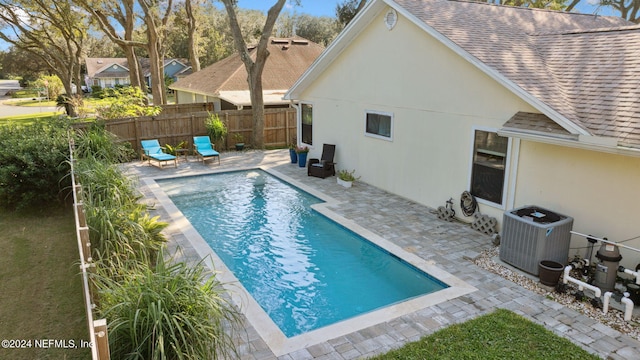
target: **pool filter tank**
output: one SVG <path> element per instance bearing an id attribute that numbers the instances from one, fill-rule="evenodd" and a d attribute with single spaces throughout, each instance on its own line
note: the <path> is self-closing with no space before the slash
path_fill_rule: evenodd
<path id="1" fill-rule="evenodd" d="M 596 254 L 596 258 L 600 260 L 600 262 L 596 264 L 594 281 L 593 285 L 598 287 L 604 292 L 610 291 L 614 290 L 619 263 L 622 258 L 620 254 L 618 246 L 611 244 L 603 243 Z"/>

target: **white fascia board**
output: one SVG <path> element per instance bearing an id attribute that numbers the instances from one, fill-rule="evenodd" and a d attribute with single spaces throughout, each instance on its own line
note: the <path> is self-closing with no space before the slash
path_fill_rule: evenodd
<path id="1" fill-rule="evenodd" d="M 577 136 L 572 139 L 568 137 L 538 134 L 505 129 L 501 129 L 497 133 L 501 136 L 517 138 L 524 140 L 580 149 L 600 152 L 627 156 L 640 157 L 640 149 L 618 146 L 614 138 L 601 138 L 596 140 L 592 137 Z"/>
<path id="2" fill-rule="evenodd" d="M 299 96 L 309 84 L 313 83 L 350 44 L 352 40 L 358 36 L 362 30 L 374 20 L 376 15 L 382 11 L 385 7 L 385 2 L 382 0 L 373 0 L 368 2 L 365 6 L 349 23 L 331 43 L 316 59 L 288 90 L 284 97 L 287 100 L 300 100 Z M 396 6 L 398 4 L 392 3 Z"/>

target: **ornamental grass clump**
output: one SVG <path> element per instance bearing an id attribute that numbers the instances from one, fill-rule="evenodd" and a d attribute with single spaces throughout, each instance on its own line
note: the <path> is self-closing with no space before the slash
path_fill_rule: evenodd
<path id="1" fill-rule="evenodd" d="M 227 325 L 238 322 L 238 314 L 225 296 L 221 285 L 207 269 L 202 261 L 192 266 L 188 266 L 183 262 L 174 262 L 159 256 L 154 267 L 142 267 L 137 270 L 124 274 L 117 280 L 99 273 L 93 277 L 100 294 L 100 315 L 109 320 L 109 334 L 111 357 L 115 359 L 227 359 L 238 358 Z"/>
<path id="2" fill-rule="evenodd" d="M 238 320 L 237 311 L 229 303 L 222 286 L 202 262 L 192 265 L 165 258 L 166 239 L 162 232 L 168 225 L 156 216 L 151 216 L 146 205 L 140 203 L 141 195 L 136 191 L 134 182 L 122 173 L 121 169 L 116 163 L 120 159 L 113 154 L 113 139 L 109 133 L 98 127 L 89 129 L 76 144 L 82 157 L 75 162 L 74 171 L 77 181 L 82 187 L 81 193 L 87 222 L 95 267 L 90 279 L 97 293 L 96 310 L 108 323 L 111 358 L 117 359 L 218 359 L 237 358 L 230 331 Z"/>

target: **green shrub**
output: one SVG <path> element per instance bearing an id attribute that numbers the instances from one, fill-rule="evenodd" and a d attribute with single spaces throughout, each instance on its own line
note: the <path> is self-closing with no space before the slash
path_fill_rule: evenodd
<path id="1" fill-rule="evenodd" d="M 119 89 L 104 89 L 105 93 L 112 92 L 114 95 L 106 98 L 107 104 L 97 108 L 98 117 L 102 119 L 114 119 L 143 116 L 154 116 L 160 114 L 161 108 L 157 106 L 148 106 L 146 96 L 139 87 L 124 87 Z"/>
<path id="2" fill-rule="evenodd" d="M 211 140 L 214 144 L 218 144 L 222 142 L 225 138 L 227 134 L 227 128 L 223 121 L 219 118 L 218 114 L 213 113 L 209 113 L 207 118 L 205 121 L 205 127 L 209 136 L 210 136 Z"/>
<path id="3" fill-rule="evenodd" d="M 103 123 L 93 123 L 86 129 L 76 131 L 75 144 L 75 156 L 78 158 L 95 158 L 110 163 L 118 163 L 130 161 L 137 156 L 132 148 L 130 143 L 126 142 L 119 142 L 117 136 L 107 131 Z"/>
<path id="4" fill-rule="evenodd" d="M 65 120 L 54 120 L 50 122 L 36 122 L 26 125 L 9 124 L 5 126 L 0 126 L 0 187 L 0 205 L 9 209 L 16 209 L 34 206 L 41 206 L 64 198 L 63 190 L 69 190 L 70 180 L 67 175 L 69 171 L 68 156 L 68 135 L 69 123 Z"/>
<path id="5" fill-rule="evenodd" d="M 90 229 L 90 240 L 92 244 L 92 255 L 95 259 L 102 260 L 105 266 L 109 267 L 115 276 L 121 272 L 142 263 L 148 265 L 154 263 L 158 253 L 166 240 L 161 231 L 168 225 L 164 222 L 160 222 L 158 217 L 151 217 L 148 213 L 145 205 L 138 203 L 140 195 L 135 192 L 131 180 L 122 174 L 117 166 L 91 157 L 78 160 L 75 170 L 77 180 L 82 186 L 82 193 L 87 223 Z"/>
<path id="6" fill-rule="evenodd" d="M 144 267 L 126 273 L 118 280 L 98 274 L 93 277 L 100 296 L 100 315 L 109 320 L 109 337 L 111 357 L 117 359 L 224 359 L 237 358 L 231 337 L 228 332 L 228 325 L 237 322 L 238 314 L 223 295 L 225 291 L 214 276 L 206 270 L 205 265 L 201 262 L 194 266 L 166 261 L 160 256 L 154 268 Z"/>

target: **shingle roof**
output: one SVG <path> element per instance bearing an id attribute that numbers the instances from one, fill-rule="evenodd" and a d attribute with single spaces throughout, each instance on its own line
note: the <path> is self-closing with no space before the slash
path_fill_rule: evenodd
<path id="1" fill-rule="evenodd" d="M 271 38 L 267 48 L 270 54 L 264 67 L 262 80 L 264 90 L 287 90 L 323 51 L 323 47 L 315 43 L 299 37 L 283 39 Z M 213 96 L 218 96 L 221 91 L 231 91 L 248 90 L 246 69 L 238 54 L 236 53 L 190 75 L 180 79 L 170 86 L 171 89 Z M 255 56 L 255 51 L 251 49 L 250 53 L 253 59 Z"/>
<path id="2" fill-rule="evenodd" d="M 87 71 L 88 76 L 93 77 L 95 76 L 97 72 L 102 71 L 111 66 L 115 64 L 125 68 L 128 69 L 128 63 L 126 58 L 86 58 L 85 60 Z M 128 73 L 124 76 L 127 77 Z"/>
<path id="3" fill-rule="evenodd" d="M 437 31 L 473 57 L 496 71 L 510 81 L 545 104 L 588 133 L 593 135 L 618 138 L 619 145 L 640 148 L 640 26 L 632 26 L 623 18 L 561 12 L 460 1 L 434 0 L 394 0 L 397 4 L 408 11 L 417 19 Z"/>

